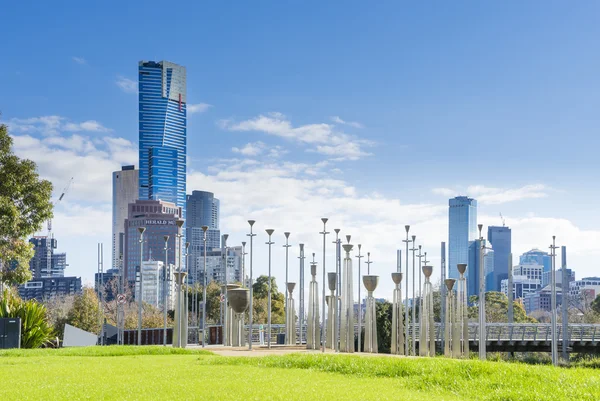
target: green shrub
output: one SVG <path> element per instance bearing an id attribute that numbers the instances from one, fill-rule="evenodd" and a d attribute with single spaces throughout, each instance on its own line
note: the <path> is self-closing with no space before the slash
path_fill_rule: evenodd
<path id="1" fill-rule="evenodd" d="M 52 328 L 48 321 L 46 306 L 34 300 L 24 301 L 16 294 L 12 291 L 7 289 L 3 293 L 0 303 L 0 317 L 5 318 L 21 318 L 21 348 L 38 348 L 47 344 L 51 341 L 53 332 Z"/>

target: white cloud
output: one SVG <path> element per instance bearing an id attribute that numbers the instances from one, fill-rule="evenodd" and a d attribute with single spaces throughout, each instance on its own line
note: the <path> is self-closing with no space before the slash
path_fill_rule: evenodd
<path id="1" fill-rule="evenodd" d="M 128 93 L 137 93 L 138 91 L 138 85 L 136 81 L 130 79 L 120 75 L 118 76 L 117 77 L 116 84 L 123 92 Z"/>
<path id="2" fill-rule="evenodd" d="M 350 136 L 342 132 L 335 131 L 333 125 L 324 123 L 310 124 L 293 127 L 290 121 L 281 113 L 270 113 L 266 115 L 260 115 L 257 117 L 237 123 L 231 120 L 222 120 L 217 123 L 221 128 L 233 131 L 256 131 L 297 141 L 305 144 L 314 145 L 308 150 L 334 157 L 335 160 L 356 160 L 371 154 L 362 149 L 363 146 L 373 146 L 372 142 Z"/>
<path id="3" fill-rule="evenodd" d="M 87 60 L 85 58 L 81 57 L 79 57 L 73 56 L 72 59 L 75 63 L 82 65 L 86 65 L 87 64 Z"/>
<path id="4" fill-rule="evenodd" d="M 362 123 L 350 121 L 346 121 L 342 119 L 338 116 L 333 116 L 329 118 L 332 119 L 330 120 L 337 124 L 341 124 L 350 126 L 356 128 L 362 128 L 364 127 Z"/>
<path id="5" fill-rule="evenodd" d="M 212 107 L 212 105 L 205 103 L 200 103 L 196 104 L 187 104 L 187 112 L 190 114 L 203 113 L 207 111 L 208 109 Z"/>
<path id="6" fill-rule="evenodd" d="M 8 121 L 8 125 L 11 133 L 25 133 L 29 134 L 40 133 L 49 136 L 59 135 L 61 131 L 76 132 L 108 132 L 113 131 L 94 120 L 89 120 L 79 123 L 72 122 L 64 117 L 54 115 L 52 116 L 45 116 L 22 119 L 14 118 Z"/>
<path id="7" fill-rule="evenodd" d="M 259 141 L 252 143 L 248 143 L 243 147 L 242 148 L 234 147 L 232 148 L 232 152 L 241 154 L 245 156 L 256 156 L 260 154 L 265 150 L 266 146 L 265 144 Z"/>
<path id="8" fill-rule="evenodd" d="M 543 198 L 548 196 L 549 187 L 542 184 L 531 184 L 516 188 L 500 188 L 488 187 L 481 185 L 472 185 L 463 190 L 447 188 L 434 188 L 430 191 L 434 194 L 443 196 L 448 198 L 457 196 L 461 194 L 475 198 L 479 204 L 500 204 L 527 199 Z"/>

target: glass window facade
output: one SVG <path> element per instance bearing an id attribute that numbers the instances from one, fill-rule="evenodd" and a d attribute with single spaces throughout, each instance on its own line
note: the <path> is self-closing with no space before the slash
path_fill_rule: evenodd
<path id="1" fill-rule="evenodd" d="M 511 229 L 504 226 L 488 226 L 488 240 L 492 245 L 494 252 L 494 268 L 490 290 L 495 291 L 500 291 L 501 281 L 508 278 L 508 268 L 512 265 L 512 261 L 509 261 L 511 251 Z"/>
<path id="2" fill-rule="evenodd" d="M 449 222 L 448 265 L 449 278 L 459 278 L 457 267 L 457 263 L 469 263 L 469 243 L 477 239 L 477 200 L 463 196 L 459 196 L 449 200 Z"/>

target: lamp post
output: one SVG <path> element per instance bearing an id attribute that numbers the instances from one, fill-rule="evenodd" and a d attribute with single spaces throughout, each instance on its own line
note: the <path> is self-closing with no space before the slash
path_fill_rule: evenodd
<path id="1" fill-rule="evenodd" d="M 361 287 L 361 260 L 364 256 L 361 253 L 361 244 L 358 244 L 358 254 L 356 257 L 358 260 L 358 306 L 358 351 L 356 352 L 361 352 L 362 325 L 362 310 Z"/>
<path id="2" fill-rule="evenodd" d="M 318 234 L 323 234 L 323 279 L 322 302 L 322 321 L 321 332 L 322 352 L 325 353 L 326 337 L 325 312 L 326 298 L 325 288 L 326 278 L 326 245 L 326 235 L 330 233 L 326 231 L 326 224 L 329 218 L 320 218 L 323 223 L 323 231 Z"/>
<path id="3" fill-rule="evenodd" d="M 164 245 L 165 257 L 163 269 L 163 327 L 163 346 L 166 346 L 167 340 L 167 308 L 168 310 L 167 302 L 168 304 L 167 288 L 168 274 L 167 276 L 168 264 L 168 241 L 170 237 L 168 235 L 164 235 L 165 247 Z"/>
<path id="4" fill-rule="evenodd" d="M 556 284 L 556 277 L 555 273 L 556 263 L 556 250 L 557 248 L 555 240 L 556 236 L 552 236 L 552 243 L 550 247 L 551 251 L 551 298 L 551 349 L 552 362 L 555 367 L 558 363 L 557 331 L 557 327 Z M 563 282 L 563 294 L 566 292 L 564 288 L 565 288 Z"/>
<path id="5" fill-rule="evenodd" d="M 302 336 L 304 331 L 305 323 L 305 314 L 304 291 L 304 275 L 305 277 L 304 268 L 304 261 L 305 257 L 304 244 L 299 244 L 300 257 L 298 257 L 299 261 L 299 334 L 299 344 L 302 345 Z M 317 301 L 316 305 L 313 305 L 313 309 L 316 308 L 316 316 L 318 316 L 318 308 L 319 306 Z M 312 281 L 309 287 L 309 291 L 313 290 Z M 318 339 L 313 337 L 313 345 Z M 314 296 L 318 298 L 318 293 L 316 293 L 316 288 Z M 318 326 L 318 317 L 315 322 Z M 308 339 L 307 341 L 307 347 L 308 345 Z M 314 260 L 314 253 L 313 258 Z"/>
<path id="6" fill-rule="evenodd" d="M 183 318 L 184 334 L 185 332 L 184 339 L 187 341 L 183 344 L 186 346 L 189 340 L 189 328 L 188 330 L 189 318 L 188 314 L 189 312 L 189 263 L 188 265 L 189 249 L 190 243 L 186 241 L 185 246 L 185 262 L 186 272 L 188 272 L 185 277 L 186 282 L 185 285 L 186 285 L 185 298 L 183 304 Z"/>
<path id="7" fill-rule="evenodd" d="M 409 252 L 409 245 L 412 241 L 409 239 L 409 235 L 410 225 L 405 225 L 406 236 L 406 240 L 401 241 L 406 243 L 406 256 L 405 273 L 404 278 L 406 283 L 405 286 L 406 290 L 405 295 L 405 308 L 404 312 L 405 316 L 405 337 L 405 354 L 403 355 L 409 356 L 409 324 L 410 326 L 409 313 L 408 295 L 409 285 L 408 274 Z"/>
<path id="8" fill-rule="evenodd" d="M 142 297 L 143 283 L 143 271 L 142 267 L 143 261 L 143 235 L 146 229 L 145 227 L 138 227 L 138 231 L 140 235 L 139 244 L 140 242 L 140 255 L 139 278 L 140 276 L 139 285 L 138 313 L 138 338 L 137 345 L 141 345 L 142 334 L 142 320 L 143 306 L 142 301 L 143 295 Z"/>
<path id="9" fill-rule="evenodd" d="M 249 283 L 248 283 L 250 292 L 249 319 L 248 340 L 249 346 L 249 350 L 252 350 L 252 337 L 253 315 L 253 237 L 257 235 L 253 233 L 253 225 L 255 224 L 255 220 L 248 220 L 250 227 L 250 233 L 246 235 L 250 237 L 250 272 Z"/>
<path id="10" fill-rule="evenodd" d="M 418 292 L 417 290 L 418 295 L 419 313 L 417 321 L 414 323 L 420 324 L 421 320 L 422 308 L 422 284 L 421 280 L 422 272 L 422 260 L 425 256 L 422 252 L 422 245 L 418 245 L 418 251 L 419 253 L 415 256 L 417 257 L 419 261 L 418 270 Z"/>
<path id="11" fill-rule="evenodd" d="M 244 287 L 248 284 L 246 282 L 245 265 L 245 259 L 247 254 L 245 250 L 246 243 L 244 240 L 242 243 L 242 287 Z"/>
<path id="12" fill-rule="evenodd" d="M 223 335 L 223 345 L 231 345 L 231 339 L 229 338 L 230 330 L 230 326 L 231 322 L 229 322 L 230 314 L 228 308 L 228 249 L 227 244 L 228 234 L 223 234 L 222 236 L 223 255 L 224 277 L 224 299 L 225 301 L 223 307 L 223 328 L 224 326 Z"/>
<path id="13" fill-rule="evenodd" d="M 286 260 L 285 266 L 286 268 L 285 283 L 286 289 L 289 281 L 288 272 L 289 274 L 289 247 L 292 245 L 289 245 L 289 238 L 290 232 L 284 232 L 285 238 L 286 238 L 286 242 L 284 246 L 286 255 Z M 289 313 L 289 306 L 288 297 L 286 294 L 285 301 L 285 306 L 286 322 L 291 321 L 288 319 Z M 288 328 L 286 323 L 286 332 L 289 333 L 286 337 L 286 343 L 288 336 L 291 336 L 292 331 L 296 328 Z M 291 291 L 290 294 L 291 297 Z"/>
<path id="14" fill-rule="evenodd" d="M 415 262 L 415 253 L 417 250 L 416 245 L 416 236 L 413 234 L 412 239 L 413 246 L 410 250 L 412 251 L 412 313 L 412 356 L 416 356 L 416 296 L 415 285 L 416 281 Z"/>
<path id="15" fill-rule="evenodd" d="M 178 321 L 177 323 L 179 328 L 178 335 L 177 343 L 179 347 L 184 347 L 185 345 L 182 341 L 185 337 L 187 344 L 187 332 L 184 337 L 183 332 L 184 334 L 183 314 L 181 298 L 183 292 L 182 289 L 183 281 L 181 276 L 182 270 L 182 258 L 183 246 L 182 242 L 183 236 L 182 227 L 185 221 L 180 219 L 176 221 L 176 223 L 178 230 L 176 236 L 178 240 L 178 272 L 180 275 L 177 283 L 179 286 L 177 294 L 177 299 Z"/>
<path id="16" fill-rule="evenodd" d="M 339 268 L 340 253 L 339 246 L 339 236 L 340 228 L 334 230 L 336 235 L 336 239 L 331 243 L 335 243 L 335 272 L 336 278 L 335 299 L 332 299 L 336 313 L 336 319 L 333 326 L 334 327 L 333 340 L 332 346 L 335 351 L 339 353 L 339 343 L 338 339 L 340 332 L 340 320 L 341 315 L 340 300 L 340 286 L 341 278 Z"/>
<path id="17" fill-rule="evenodd" d="M 485 309 L 485 280 L 484 273 L 485 275 L 484 263 L 485 241 L 482 235 L 483 224 L 478 224 L 480 246 L 479 265 L 479 325 L 479 339 L 478 343 L 479 353 L 479 357 L 482 361 L 486 359 L 486 343 L 487 337 Z"/>
<path id="18" fill-rule="evenodd" d="M 271 246 L 275 243 L 270 239 L 275 229 L 266 229 L 268 236 L 268 242 L 265 243 L 269 246 L 268 257 L 268 332 L 267 345 L 270 350 L 271 346 L 271 333 L 272 335 L 271 326 L 271 303 L 272 296 L 271 273 Z"/>
<path id="19" fill-rule="evenodd" d="M 207 288 L 207 234 L 208 226 L 201 226 L 203 233 L 203 286 L 203 294 L 202 317 L 202 347 L 205 348 L 206 335 L 205 331 L 206 325 L 206 310 Z"/>

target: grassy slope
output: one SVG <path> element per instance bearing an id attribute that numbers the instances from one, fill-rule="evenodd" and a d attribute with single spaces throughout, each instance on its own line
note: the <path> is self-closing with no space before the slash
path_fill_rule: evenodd
<path id="1" fill-rule="evenodd" d="M 250 358 L 228 358 L 211 356 L 206 352 L 157 347 L 92 347 L 84 349 L 8 351 L 0 352 L 0 393 L 3 399 L 33 400 L 46 399 L 176 399 L 263 400 L 273 399 L 350 400 L 464 400 L 475 399 L 498 400 L 523 400 L 600 399 L 600 376 L 597 371 L 586 369 L 561 369 L 545 366 L 436 359 L 365 358 L 339 355 L 291 355 L 280 357 Z"/>

